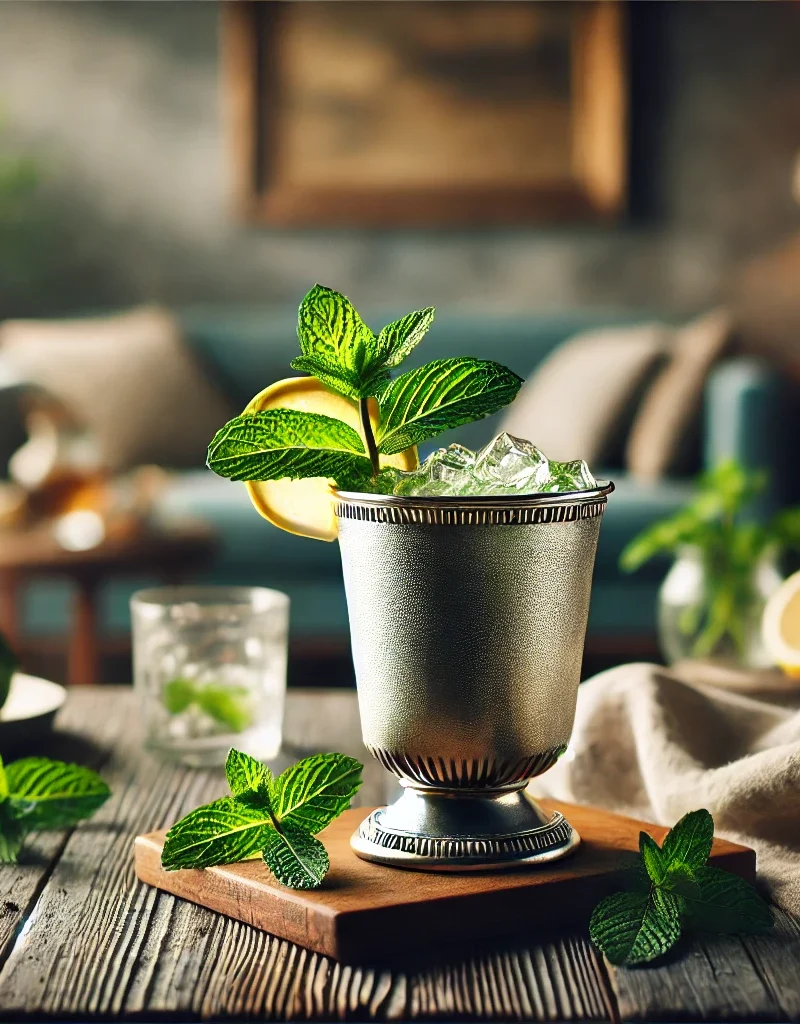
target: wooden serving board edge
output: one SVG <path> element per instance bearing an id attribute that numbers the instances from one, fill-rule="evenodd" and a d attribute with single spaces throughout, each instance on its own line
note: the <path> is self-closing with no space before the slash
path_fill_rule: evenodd
<path id="1" fill-rule="evenodd" d="M 426 946 L 446 946 L 587 924 L 589 911 L 604 896 L 620 887 L 616 873 L 595 873 L 552 879 L 545 885 L 522 886 L 490 893 L 485 891 L 435 898 L 436 912 L 428 915 L 423 934 L 419 931 L 420 903 L 342 910 L 316 899 L 310 906 L 307 893 L 297 892 L 249 877 L 245 880 L 229 866 L 165 872 L 160 861 L 165 831 L 136 837 L 134 849 L 136 873 L 140 880 L 179 897 L 345 963 L 381 962 L 387 955 L 414 952 Z M 755 852 L 724 840 L 715 840 L 711 862 L 752 882 L 755 878 Z M 660 840 L 667 829 L 650 825 L 646 827 Z M 364 929 L 369 930 L 368 957 L 364 952 Z M 463 919 L 455 929 L 451 914 Z M 412 872 L 390 869 L 408 877 Z M 640 823 L 625 819 L 632 826 Z"/>

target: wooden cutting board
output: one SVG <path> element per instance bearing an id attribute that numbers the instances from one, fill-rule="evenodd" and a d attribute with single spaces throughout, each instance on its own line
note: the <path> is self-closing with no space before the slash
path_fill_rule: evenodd
<path id="1" fill-rule="evenodd" d="M 565 924 L 586 923 L 594 906 L 605 895 L 619 887 L 615 874 L 638 850 L 639 830 L 644 829 L 660 842 L 668 829 L 595 809 L 542 800 L 542 807 L 561 810 L 583 838 L 580 848 L 568 858 L 546 866 L 506 872 L 446 874 L 411 871 L 377 865 L 360 859 L 351 851 L 348 840 L 369 809 L 349 809 L 320 835 L 328 850 L 332 867 L 321 889 L 305 892 L 280 887 L 261 860 L 199 870 L 163 871 L 160 861 L 164 830 L 135 838 L 135 870 L 142 881 L 341 961 L 362 964 L 384 959 L 388 954 L 543 929 L 555 930 Z M 715 840 L 710 862 L 754 882 L 755 852 L 724 840 Z"/>

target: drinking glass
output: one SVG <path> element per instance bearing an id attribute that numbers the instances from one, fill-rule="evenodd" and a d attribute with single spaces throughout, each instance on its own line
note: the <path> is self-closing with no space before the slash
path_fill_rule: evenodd
<path id="1" fill-rule="evenodd" d="M 131 598 L 133 634 L 134 685 L 140 696 L 145 725 L 146 745 L 157 754 L 195 768 L 223 763 L 231 745 L 262 760 L 274 757 L 280 749 L 285 695 L 289 598 L 281 592 L 261 587 L 204 587 L 166 587 L 141 590 Z"/>

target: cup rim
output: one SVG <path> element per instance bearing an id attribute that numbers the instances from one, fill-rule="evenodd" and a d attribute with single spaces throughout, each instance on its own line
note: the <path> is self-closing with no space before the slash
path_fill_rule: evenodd
<path id="1" fill-rule="evenodd" d="M 569 492 L 538 492 L 527 494 L 499 495 L 471 495 L 425 497 L 388 495 L 371 492 L 358 492 L 334 489 L 334 494 L 343 501 L 369 505 L 411 508 L 452 509 L 488 509 L 499 508 L 504 509 L 580 505 L 598 502 L 606 502 L 607 498 L 616 488 L 611 480 L 599 480 L 595 488 Z"/>
<path id="2" fill-rule="evenodd" d="M 131 608 L 160 612 L 169 608 L 196 605 L 207 607 L 231 606 L 246 609 L 254 613 L 288 608 L 290 601 L 289 595 L 275 589 L 259 586 L 197 584 L 169 585 L 145 588 L 135 592 L 130 599 Z"/>

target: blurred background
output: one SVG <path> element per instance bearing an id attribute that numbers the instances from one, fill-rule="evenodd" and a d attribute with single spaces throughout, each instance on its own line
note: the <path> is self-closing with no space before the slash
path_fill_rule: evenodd
<path id="1" fill-rule="evenodd" d="M 459 441 L 478 446 L 504 426 L 558 458 L 581 458 L 619 484 L 603 526 L 587 645 L 586 672 L 626 658 L 657 657 L 656 598 L 669 561 L 656 559 L 629 576 L 619 571 L 619 553 L 638 532 L 686 504 L 699 471 L 727 459 L 771 474 L 755 513 L 766 515 L 795 500 L 791 468 L 798 432 L 795 381 L 800 381 L 800 4 L 777 2 L 384 2 L 20 2 L 0 4 L 0 621 L 29 670 L 76 682 L 130 679 L 128 597 L 136 587 L 163 577 L 275 586 L 292 597 L 290 683 L 349 684 L 352 678 L 338 546 L 283 535 L 257 517 L 243 489 L 203 469 L 205 446 L 216 428 L 267 384 L 290 373 L 297 305 L 315 280 L 347 293 L 373 329 L 411 309 L 435 304 L 438 315 L 419 359 L 467 353 L 499 359 L 529 381 L 507 416 L 460 432 Z"/>

